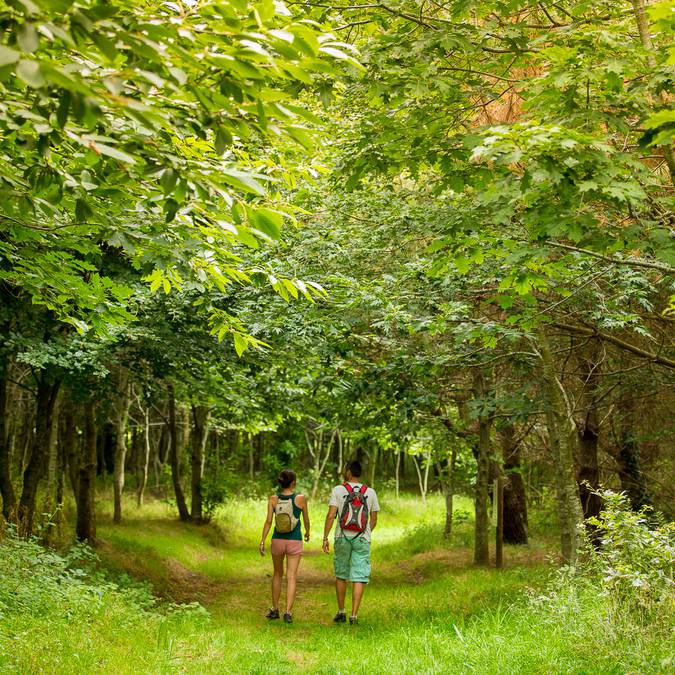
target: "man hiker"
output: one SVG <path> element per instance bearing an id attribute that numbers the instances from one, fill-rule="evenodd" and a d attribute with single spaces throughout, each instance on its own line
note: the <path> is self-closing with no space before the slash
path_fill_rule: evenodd
<path id="1" fill-rule="evenodd" d="M 330 549 L 328 537 L 337 517 L 334 546 L 334 565 L 338 611 L 334 618 L 335 623 L 346 623 L 345 600 L 348 580 L 352 582 L 352 609 L 349 624 L 358 624 L 358 613 L 365 587 L 369 581 L 371 570 L 370 551 L 372 530 L 376 528 L 379 505 L 376 491 L 359 481 L 363 469 L 359 461 L 354 460 L 346 463 L 344 471 L 344 483 L 335 487 L 332 491 L 324 528 L 323 551 L 328 554 Z"/>

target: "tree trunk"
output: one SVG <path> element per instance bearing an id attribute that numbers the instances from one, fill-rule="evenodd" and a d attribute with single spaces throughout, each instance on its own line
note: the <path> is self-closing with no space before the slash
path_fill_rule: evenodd
<path id="1" fill-rule="evenodd" d="M 379 446 L 376 444 L 373 449 L 371 454 L 370 479 L 369 483 L 371 487 L 375 485 L 376 472 L 379 453 Z"/>
<path id="2" fill-rule="evenodd" d="M 76 498 L 77 511 L 76 534 L 79 541 L 87 541 L 92 546 L 96 540 L 95 493 L 98 457 L 97 444 L 96 405 L 95 401 L 88 401 L 84 408 L 84 437 L 82 447 L 82 455 L 80 463 L 78 488 Z"/>
<path id="3" fill-rule="evenodd" d="M 422 503 L 426 505 L 426 491 L 424 481 L 422 475 L 416 455 L 412 455 L 412 460 L 416 470 Z"/>
<path id="4" fill-rule="evenodd" d="M 58 422 L 59 418 L 59 398 L 57 394 L 57 399 L 54 406 L 52 423 L 49 436 L 47 458 L 47 479 L 44 494 L 44 505 L 42 509 L 42 513 L 47 515 L 49 520 L 47 524 L 47 530 L 44 534 L 43 539 L 44 543 L 49 544 L 53 539 L 50 531 L 58 514 L 57 487 L 59 464 L 59 447 L 58 438 L 59 426 Z"/>
<path id="5" fill-rule="evenodd" d="M 203 522 L 202 485 L 202 480 L 204 469 L 205 450 L 209 424 L 210 408 L 205 405 L 193 405 L 192 410 L 194 426 L 192 437 L 191 472 L 191 518 L 198 522 Z"/>
<path id="6" fill-rule="evenodd" d="M 123 368 L 120 373 L 119 390 L 120 394 L 114 402 L 113 406 L 115 417 L 114 421 L 115 433 L 115 444 L 113 474 L 114 506 L 113 522 L 117 524 L 122 521 L 122 497 L 125 481 L 125 463 L 127 451 L 126 434 L 130 401 L 129 374 L 127 369 Z"/>
<path id="7" fill-rule="evenodd" d="M 500 431 L 503 455 L 503 465 L 506 478 L 504 482 L 503 505 L 503 519 L 504 523 L 503 538 L 505 543 L 510 544 L 524 545 L 528 543 L 528 524 L 526 494 L 521 472 L 521 466 L 520 445 L 515 436 L 515 428 L 509 424 Z"/>
<path id="8" fill-rule="evenodd" d="M 77 429 L 75 423 L 75 416 L 73 411 L 69 404 L 62 416 L 63 424 L 63 437 L 64 453 L 68 468 L 68 474 L 71 487 L 75 498 L 77 498 L 77 493 L 79 485 L 79 475 L 80 453 L 78 447 Z"/>
<path id="9" fill-rule="evenodd" d="M 437 469 L 445 502 L 446 513 L 444 529 L 444 539 L 448 541 L 452 540 L 454 489 L 454 474 L 457 452 L 455 443 L 453 445 L 450 458 L 447 464 L 447 474 L 444 470 L 441 462 L 437 460 Z"/>
<path id="10" fill-rule="evenodd" d="M 400 495 L 400 473 L 401 453 L 397 451 L 396 455 L 395 476 L 395 490 L 396 498 L 398 499 Z"/>
<path id="11" fill-rule="evenodd" d="M 556 477 L 556 491 L 563 563 L 573 566 L 576 561 L 579 542 L 577 528 L 581 520 L 581 509 L 575 473 L 573 440 L 576 433 L 574 422 L 571 418 L 563 395 L 562 386 L 557 377 L 554 361 L 548 338 L 542 327 L 538 332 L 544 389 L 547 401 L 546 418 Z"/>
<path id="12" fill-rule="evenodd" d="M 180 457 L 182 449 L 179 446 L 179 436 L 176 421 L 176 405 L 174 385 L 170 382 L 166 385 L 169 396 L 169 427 L 170 447 L 169 456 L 174 490 L 179 516 L 182 521 L 188 521 L 190 517 L 186 502 L 185 496 L 181 482 L 180 469 Z"/>
<path id="13" fill-rule="evenodd" d="M 19 532 L 20 536 L 28 537 L 32 534 L 37 494 L 39 482 L 43 475 L 48 454 L 53 420 L 53 412 L 61 382 L 51 382 L 44 373 L 38 378 L 36 404 L 35 431 L 23 477 L 23 487 L 18 509 Z"/>
<path id="14" fill-rule="evenodd" d="M 481 414 L 478 419 L 478 443 L 476 449 L 477 472 L 475 490 L 475 514 L 474 563 L 480 565 L 487 565 L 489 561 L 489 519 L 488 508 L 491 449 L 490 442 L 491 420 L 488 415 Z M 476 367 L 473 378 L 473 392 L 475 398 L 483 399 L 488 395 L 488 391 L 484 373 Z"/>
<path id="15" fill-rule="evenodd" d="M 5 372 L 0 375 L 0 494 L 2 498 L 2 514 L 6 521 L 11 521 L 14 517 L 16 509 L 16 498 L 11 478 L 10 447 L 8 429 L 8 389 L 9 385 Z"/>
<path id="16" fill-rule="evenodd" d="M 143 433 L 143 438 L 144 444 L 140 464 L 140 474 L 137 491 L 137 506 L 140 507 L 143 505 L 144 495 L 148 480 L 151 448 L 150 429 L 150 408 L 146 407 L 143 411 L 143 420 L 144 424 Z"/>
<path id="17" fill-rule="evenodd" d="M 598 400 L 601 375 L 600 367 L 601 351 L 600 341 L 594 341 L 590 349 L 590 354 L 586 357 L 580 357 L 580 368 L 584 382 L 582 397 L 584 416 L 583 421 L 577 421 L 577 432 L 579 448 L 579 468 L 577 476 L 580 498 L 584 520 L 598 516 L 602 507 L 602 501 L 597 493 L 599 481 L 598 446 L 599 441 L 600 423 L 598 409 Z M 598 534 L 595 527 L 587 525 L 587 530 L 592 540 L 597 542 Z"/>
<path id="18" fill-rule="evenodd" d="M 652 504 L 645 476 L 643 472 L 639 446 L 636 429 L 636 417 L 634 403 L 629 392 L 624 392 L 619 399 L 620 425 L 618 448 L 614 455 L 618 465 L 618 474 L 622 489 L 627 494 L 633 510 L 638 510 L 644 506 Z"/>

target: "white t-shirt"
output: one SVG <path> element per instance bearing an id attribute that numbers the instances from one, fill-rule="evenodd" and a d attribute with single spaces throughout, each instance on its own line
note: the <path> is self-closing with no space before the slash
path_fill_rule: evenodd
<path id="1" fill-rule="evenodd" d="M 349 493 L 342 483 L 332 490 L 329 505 L 337 508 L 335 539 L 345 536 L 349 538 L 354 537 L 355 533 L 349 532 L 345 535 L 340 526 L 339 521 L 346 498 Z M 370 513 L 380 511 L 377 495 L 374 489 L 368 487 L 365 493 L 366 501 Z M 363 537 L 366 541 L 371 542 L 371 537 L 370 518 L 364 532 L 358 537 Z M 361 488 L 362 483 L 349 483 L 356 492 Z"/>

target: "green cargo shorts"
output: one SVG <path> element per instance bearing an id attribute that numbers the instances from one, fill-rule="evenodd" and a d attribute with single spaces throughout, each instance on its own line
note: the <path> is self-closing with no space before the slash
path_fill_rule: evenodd
<path id="1" fill-rule="evenodd" d="M 361 536 L 352 539 L 343 536 L 336 539 L 334 546 L 334 565 L 335 575 L 338 579 L 364 583 L 368 583 L 371 571 L 370 550 L 370 543 Z"/>

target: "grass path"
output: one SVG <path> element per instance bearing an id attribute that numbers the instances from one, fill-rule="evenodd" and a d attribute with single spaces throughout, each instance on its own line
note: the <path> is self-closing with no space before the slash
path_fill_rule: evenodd
<path id="1" fill-rule="evenodd" d="M 272 561 L 256 552 L 265 503 L 238 499 L 228 504 L 212 525 L 202 527 L 180 523 L 168 506 L 156 501 L 140 511 L 126 502 L 124 524 L 112 526 L 108 504 L 99 515 L 100 556 L 105 567 L 117 570 L 118 584 L 77 569 L 67 572 L 64 559 L 34 545 L 7 539 L 0 563 L 0 674 L 146 674 L 317 673 L 321 674 L 382 673 L 578 674 L 673 673 L 673 635 L 668 615 L 652 617 L 625 611 L 626 606 L 599 594 L 598 582 L 583 576 L 551 583 L 553 567 L 546 557 L 556 543 L 539 535 L 531 547 L 505 550 L 506 569 L 476 568 L 471 563 L 469 502 L 457 499 L 458 526 L 453 547 L 442 543 L 443 502 L 434 495 L 422 509 L 416 499 L 395 500 L 385 495 L 373 546 L 373 577 L 365 596 L 358 626 L 331 624 L 335 607 L 331 559 L 318 550 L 322 509 L 313 509 L 314 537 L 301 564 L 294 625 L 266 621 Z M 201 604 L 176 606 L 164 603 L 159 612 L 146 591 L 140 591 L 120 571 L 151 583 L 155 592 L 172 602 Z"/>
<path id="2" fill-rule="evenodd" d="M 212 620 L 201 635 L 198 648 L 180 659 L 200 672 L 226 672 L 224 661 L 236 670 L 248 672 L 343 672 L 357 664 L 376 672 L 389 672 L 406 664 L 406 672 L 445 671 L 450 644 L 461 648 L 462 630 L 482 616 L 505 610 L 527 588 L 541 588 L 549 570 L 544 546 L 507 551 L 507 570 L 477 569 L 472 564 L 469 546 L 443 547 L 439 537 L 439 503 L 432 501 L 420 516 L 415 502 L 402 500 L 380 516 L 381 527 L 374 533 L 372 582 L 367 589 L 358 627 L 332 625 L 335 608 L 331 557 L 319 552 L 319 514 L 313 514 L 315 535 L 301 563 L 293 626 L 264 620 L 263 615 L 269 605 L 270 557 L 257 554 L 258 522 L 248 522 L 247 513 L 263 514 L 261 504 L 253 502 L 242 512 L 226 513 L 212 526 L 197 526 L 178 522 L 158 505 L 135 516 L 132 509 L 122 525 L 113 526 L 104 520 L 99 526 L 101 556 L 107 566 L 126 571 L 134 578 L 148 580 L 159 594 L 174 602 L 199 602 L 209 610 Z M 461 545 L 471 531 L 467 522 L 457 535 Z M 342 655 L 350 654 L 349 665 Z"/>

